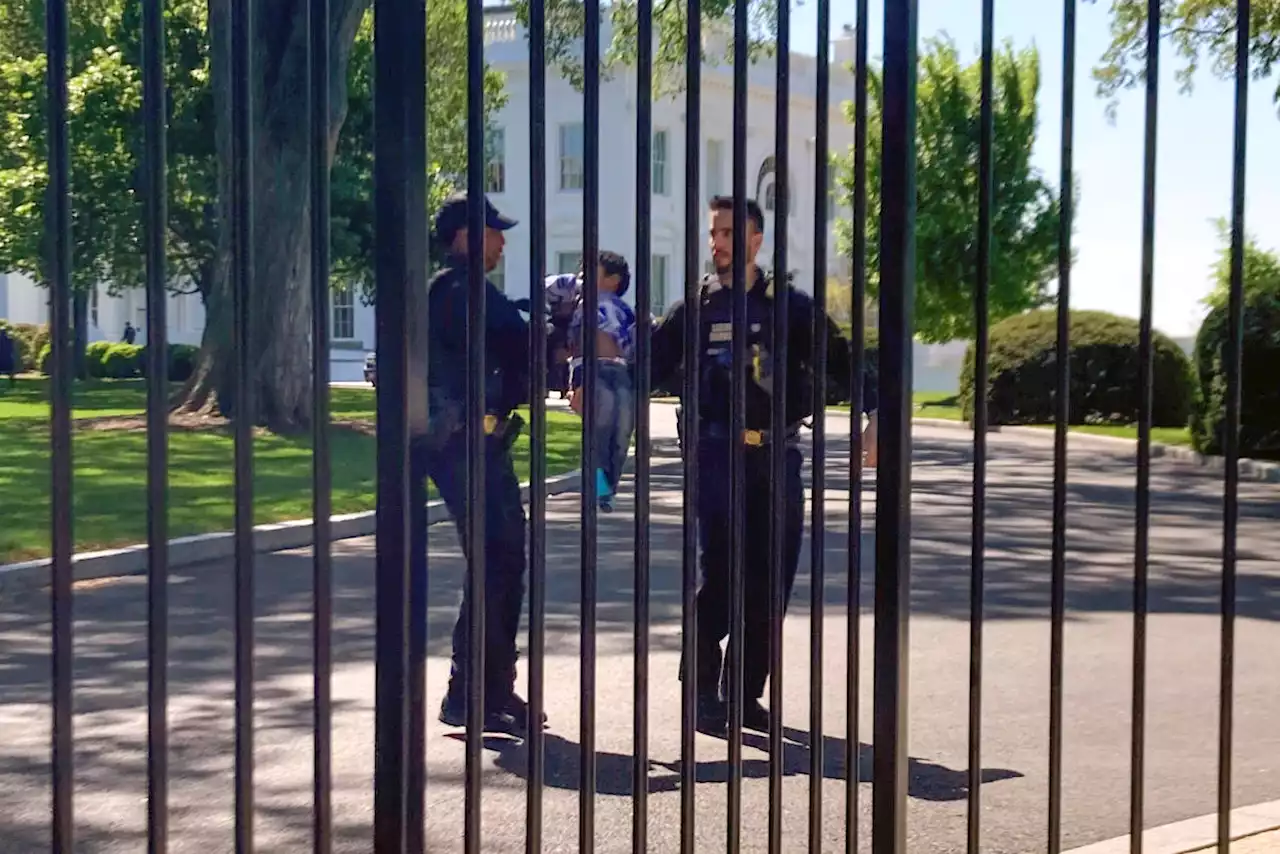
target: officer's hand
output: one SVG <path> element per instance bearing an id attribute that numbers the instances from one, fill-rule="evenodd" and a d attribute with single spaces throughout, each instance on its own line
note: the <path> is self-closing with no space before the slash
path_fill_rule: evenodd
<path id="1" fill-rule="evenodd" d="M 869 417 L 869 421 L 862 435 L 862 454 L 864 466 L 873 468 L 877 466 L 878 460 L 878 420 L 877 413 L 873 412 Z"/>
<path id="2" fill-rule="evenodd" d="M 583 412 L 583 400 L 582 387 L 580 386 L 572 390 L 569 405 L 572 411 L 581 416 Z"/>

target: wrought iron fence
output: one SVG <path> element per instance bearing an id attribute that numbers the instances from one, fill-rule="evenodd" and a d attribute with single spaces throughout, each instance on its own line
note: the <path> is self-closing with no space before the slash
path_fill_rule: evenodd
<path id="1" fill-rule="evenodd" d="M 373 850 L 423 851 L 425 770 L 425 576 L 410 572 L 426 492 L 408 464 L 425 378 L 410 344 L 421 317 L 427 274 L 424 3 L 376 2 L 377 615 Z M 872 850 L 906 851 L 908 613 L 910 587 L 917 1 L 884 3 L 879 458 L 876 474 Z M 47 229 L 52 250 L 52 842 L 54 851 L 73 851 L 72 524 L 72 276 L 68 156 L 68 0 L 46 0 L 50 203 Z M 168 850 L 166 210 L 163 0 L 142 0 L 147 265 L 148 851 Z M 328 314 L 330 45 L 328 0 L 307 0 L 314 407 L 314 851 L 333 848 Z M 1238 0 L 1223 556 L 1218 842 L 1225 851 L 1230 829 L 1249 0 Z M 1161 3 L 1149 1 L 1147 26 L 1141 348 L 1134 583 L 1131 851 L 1142 850 L 1151 432 L 1154 203 Z M 1060 851 L 1063 771 L 1071 197 L 1062 193 L 1059 257 L 1057 388 L 1053 488 L 1048 851 Z M 235 416 L 235 850 L 254 850 L 253 420 L 248 394 L 238 396 Z M 231 0 L 231 190 L 236 389 L 251 383 L 248 341 L 255 246 L 252 84 L 263 60 L 250 49 L 256 0 Z M 485 282 L 482 263 L 483 208 L 470 205 L 466 422 L 470 673 L 483 673 L 485 611 Z M 700 316 L 697 240 L 703 214 L 695 192 L 685 194 L 682 652 L 692 662 L 697 628 Z M 633 851 L 648 849 L 650 446 L 648 407 L 639 406 L 636 426 Z M 746 430 L 747 3 L 736 4 L 734 16 L 732 436 Z M 598 508 L 595 480 L 583 477 L 581 490 L 581 763 L 579 850 L 594 850 L 596 796 L 596 660 Z M 975 395 L 967 803 L 969 852 L 979 851 L 987 416 L 984 394 Z M 639 0 L 636 128 L 637 399 L 649 394 L 653 0 Z M 734 442 L 730 475 L 732 500 L 727 846 L 742 848 L 745 446 Z M 868 0 L 857 0 L 852 388 L 856 414 L 861 408 L 866 281 Z M 530 293 L 537 295 L 546 269 L 546 103 L 545 3 L 529 4 Z M 546 703 L 547 459 L 533 453 L 528 527 L 529 709 L 537 722 Z M 987 301 L 993 230 L 992 0 L 983 0 L 980 200 L 977 227 L 976 388 L 987 387 Z M 845 768 L 857 768 L 862 524 L 860 419 L 851 418 L 847 564 L 849 618 Z M 600 68 L 584 66 L 583 258 L 596 258 L 600 242 Z M 774 269 L 787 270 L 790 7 L 777 7 L 777 206 Z M 467 2 L 468 193 L 483 193 L 483 15 L 481 0 Z M 597 465 L 597 267 L 584 264 L 582 472 Z M 464 848 L 481 852 L 483 679 L 468 683 Z M 700 187 L 701 5 L 687 0 L 686 187 Z M 811 537 L 810 731 L 823 731 L 823 538 Z M 684 680 L 682 695 L 680 850 L 695 851 L 695 680 Z M 545 310 L 540 298 L 530 301 L 531 419 L 533 448 L 545 447 L 547 436 Z M 818 0 L 816 187 L 827 187 L 830 0 Z M 1072 186 L 1076 0 L 1064 0 L 1061 188 Z M 528 734 L 526 851 L 543 849 L 544 735 L 534 724 Z M 772 538 L 771 708 L 782 706 L 783 537 Z M 770 727 L 768 850 L 790 848 L 782 836 L 780 715 Z M 828 528 L 824 504 L 826 421 L 820 404 L 813 419 L 812 530 Z M 814 207 L 814 286 L 818 306 L 825 305 L 828 208 L 820 193 Z M 858 850 L 858 775 L 846 774 L 846 850 Z M 808 818 L 810 850 L 819 850 L 823 808 L 820 785 L 810 785 Z M 586 57 L 599 56 L 600 7 L 586 3 L 583 44 Z M 779 361 L 786 362 L 788 299 L 773 302 Z M 812 356 L 822 390 L 828 369 L 824 326 L 818 323 Z M 808 767 L 820 781 L 822 739 L 812 739 Z M 775 530 L 785 511 L 783 490 L 773 491 Z M 785 454 L 772 453 L 774 481 L 784 479 Z M 774 406 L 772 431 L 788 429 L 783 406 Z"/>

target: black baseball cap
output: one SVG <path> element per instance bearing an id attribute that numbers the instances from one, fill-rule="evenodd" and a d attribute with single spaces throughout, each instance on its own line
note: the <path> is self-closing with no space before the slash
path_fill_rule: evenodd
<path id="1" fill-rule="evenodd" d="M 433 232 L 436 240 L 441 244 L 446 246 L 452 242 L 457 232 L 468 226 L 468 199 L 466 193 L 458 193 L 449 197 L 436 213 L 433 225 Z M 485 196 L 485 225 L 496 230 L 507 230 L 517 225 L 517 221 L 501 214 Z"/>

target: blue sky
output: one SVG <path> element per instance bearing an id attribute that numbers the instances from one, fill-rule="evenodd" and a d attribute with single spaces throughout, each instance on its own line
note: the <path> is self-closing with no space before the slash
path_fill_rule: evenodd
<path id="1" fill-rule="evenodd" d="M 1230 214 L 1233 83 L 1201 71 L 1190 94 L 1181 93 L 1174 76 L 1180 62 L 1167 41 L 1162 47 L 1158 127 L 1154 299 L 1154 323 L 1159 330 L 1177 336 L 1194 334 L 1205 311 L 1200 302 L 1211 287 L 1210 270 L 1220 243 L 1211 220 Z M 1081 193 L 1076 212 L 1075 246 L 1078 256 L 1072 279 L 1072 307 L 1106 310 L 1134 317 L 1139 315 L 1144 95 L 1139 89 L 1122 93 L 1114 124 L 1105 115 L 1105 102 L 1097 96 L 1091 72 L 1109 43 L 1109 1 L 1078 4 L 1074 162 Z M 1062 3 L 1045 0 L 1004 0 L 996 5 L 996 43 L 1011 39 L 1016 49 L 1033 43 L 1039 48 L 1042 66 L 1036 164 L 1055 185 L 1059 168 L 1062 42 Z M 1273 153 L 1280 152 L 1280 120 L 1273 99 L 1275 78 L 1250 83 L 1246 228 L 1265 247 L 1280 248 L 1280 172 Z M 980 0 L 921 0 L 919 28 L 921 39 L 946 31 L 968 59 L 977 57 L 981 34 Z M 792 16 L 793 49 L 813 54 L 816 43 L 816 4 L 808 0 Z M 883 49 L 883 2 L 872 0 L 869 36 L 873 58 Z M 832 0 L 832 31 L 855 19 L 853 0 Z"/>

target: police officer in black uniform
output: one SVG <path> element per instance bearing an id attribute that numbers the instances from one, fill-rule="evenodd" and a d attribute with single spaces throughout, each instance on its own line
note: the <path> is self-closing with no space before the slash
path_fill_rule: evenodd
<path id="1" fill-rule="evenodd" d="M 812 414 L 815 379 L 811 362 L 816 318 L 822 317 L 810 296 L 787 283 L 789 327 L 786 400 L 786 434 L 779 436 L 771 433 L 773 398 L 771 376 L 778 367 L 772 364 L 773 289 L 780 286 L 753 263 L 763 238 L 764 215 L 754 199 L 746 202 L 747 334 L 745 436 L 731 434 L 733 262 L 734 198 L 719 196 L 711 200 L 709 242 L 716 273 L 702 280 L 701 307 L 698 449 L 699 483 L 698 510 L 702 581 L 697 596 L 696 678 L 699 730 L 723 734 L 726 722 L 724 655 L 720 646 L 730 630 L 731 506 L 729 475 L 733 441 L 745 443 L 744 659 L 743 722 L 746 728 L 767 731 L 770 714 L 760 702 L 769 674 L 771 535 L 773 526 L 770 447 L 784 447 L 786 479 L 776 486 L 784 491 L 786 512 L 781 533 L 783 540 L 784 607 L 789 599 L 798 565 L 804 521 L 804 491 L 801 479 L 802 455 L 798 444 L 800 422 Z M 676 304 L 653 334 L 651 373 L 655 386 L 670 379 L 683 365 L 684 304 Z M 828 377 L 842 388 L 848 387 L 851 364 L 848 343 L 828 319 Z M 867 433 L 868 463 L 874 465 L 875 427 L 875 391 L 868 381 L 864 411 L 872 415 Z"/>
<path id="2" fill-rule="evenodd" d="M 517 654 L 516 641 L 523 601 L 525 558 L 525 517 L 510 449 L 523 422 L 512 411 L 529 397 L 529 327 L 514 303 L 486 279 L 485 375 L 485 624 L 485 730 L 522 735 L 528 727 L 528 704 L 514 692 Z M 471 555 L 465 529 L 467 494 L 466 424 L 468 281 L 468 203 L 465 193 L 449 198 L 434 219 L 433 239 L 447 264 L 429 283 L 427 298 L 427 416 L 425 432 L 415 431 L 411 454 L 416 495 L 412 496 L 413 569 L 417 579 L 426 579 L 426 517 L 423 478 L 429 475 L 456 521 L 466 554 Z M 468 673 L 469 604 L 465 591 L 453 635 L 452 675 L 438 717 L 450 726 L 465 726 Z M 483 258 L 486 273 L 494 269 L 503 254 L 504 232 L 515 225 L 485 198 Z M 414 598 L 415 619 L 425 620 L 425 594 Z"/>

